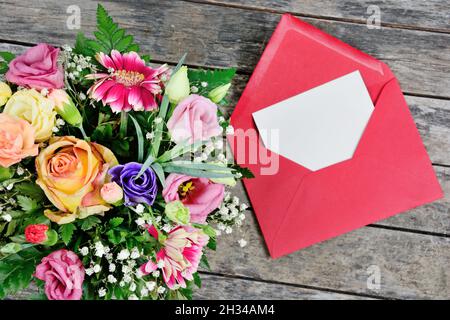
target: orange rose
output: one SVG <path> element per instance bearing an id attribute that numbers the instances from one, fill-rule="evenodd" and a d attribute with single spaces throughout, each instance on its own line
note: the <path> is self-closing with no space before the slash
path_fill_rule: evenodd
<path id="1" fill-rule="evenodd" d="M 45 211 L 45 215 L 51 220 L 59 224 L 63 224 L 71 222 L 78 218 L 82 219 L 93 214 L 103 215 L 111 207 L 101 197 L 100 190 L 103 185 L 108 169 L 118 164 L 116 157 L 109 149 L 96 143 L 92 143 L 70 136 L 52 138 L 48 147 L 41 151 L 36 160 L 36 167 L 38 175 L 37 183 L 44 191 L 49 200 L 60 210 L 59 212 Z"/>
<path id="2" fill-rule="evenodd" d="M 32 126 L 27 121 L 2 113 L 0 116 L 0 166 L 4 167 L 8 167 L 16 163 L 20 162 L 24 157 L 35 156 L 38 154 L 38 145 L 34 144 L 35 138 L 35 132 Z"/>

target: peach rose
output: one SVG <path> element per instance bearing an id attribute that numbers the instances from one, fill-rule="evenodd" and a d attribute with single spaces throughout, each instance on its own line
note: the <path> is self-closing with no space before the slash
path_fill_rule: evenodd
<path id="1" fill-rule="evenodd" d="M 108 169 L 118 164 L 116 157 L 108 148 L 95 143 L 89 143 L 71 136 L 65 136 L 51 139 L 48 147 L 41 151 L 36 160 L 36 168 L 38 175 L 37 183 L 43 190 L 48 198 L 60 211 L 56 213 L 46 209 L 45 215 L 51 220 L 59 224 L 63 224 L 71 222 L 78 218 L 82 219 L 90 215 L 97 214 L 102 215 L 111 207 L 102 198 L 100 194 L 101 187 L 103 186 Z"/>
<path id="2" fill-rule="evenodd" d="M 8 167 L 16 163 L 20 162 L 24 157 L 35 156 L 38 154 L 38 145 L 34 144 L 35 138 L 35 132 L 32 126 L 27 121 L 2 113 L 0 116 L 0 166 L 4 167 Z"/>

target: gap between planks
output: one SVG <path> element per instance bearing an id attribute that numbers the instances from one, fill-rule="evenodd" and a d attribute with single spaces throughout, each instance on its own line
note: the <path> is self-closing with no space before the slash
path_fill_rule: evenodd
<path id="1" fill-rule="evenodd" d="M 202 274 L 214 276 L 231 279 L 236 279 L 255 282 L 293 287 L 298 288 L 326 292 L 330 293 L 341 294 L 366 298 L 381 300 L 400 300 L 397 298 L 377 295 L 373 295 L 355 292 L 327 288 L 319 287 L 308 285 L 296 284 L 285 282 L 255 278 L 244 276 L 235 275 L 223 273 L 219 273 L 208 271 L 199 271 L 200 274 Z"/>
<path id="2" fill-rule="evenodd" d="M 242 10 L 255 11 L 267 13 L 281 14 L 288 13 L 299 17 L 315 19 L 325 21 L 332 21 L 362 25 L 366 25 L 366 21 L 357 19 L 349 18 L 326 16 L 319 15 L 309 14 L 293 11 L 286 11 L 267 8 L 257 6 L 253 6 L 241 4 L 229 3 L 224 3 L 219 1 L 201 0 L 180 0 L 185 2 L 216 6 L 220 7 L 240 9 Z M 409 30 L 413 30 L 434 33 L 450 34 L 450 30 L 437 28 L 430 28 L 397 23 L 386 23 L 380 22 L 380 26 L 386 28 Z"/>

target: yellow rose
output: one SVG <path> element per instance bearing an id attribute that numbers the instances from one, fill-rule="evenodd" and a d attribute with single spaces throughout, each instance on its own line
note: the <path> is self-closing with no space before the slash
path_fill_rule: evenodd
<path id="1" fill-rule="evenodd" d="M 48 140 L 52 134 L 52 130 L 55 126 L 56 114 L 54 110 L 54 102 L 44 97 L 34 89 L 25 89 L 19 91 L 12 95 L 5 106 L 4 113 L 18 117 L 23 119 L 30 123 L 35 130 L 35 136 L 36 142 L 40 142 Z"/>
<path id="2" fill-rule="evenodd" d="M 5 83 L 0 81 L 0 107 L 4 105 L 11 96 L 12 94 L 12 92 L 9 86 Z"/>
<path id="3" fill-rule="evenodd" d="M 82 219 L 90 215 L 97 214 L 102 215 L 111 208 L 101 197 L 100 190 L 104 183 L 107 171 L 118 164 L 116 157 L 109 149 L 101 145 L 84 141 L 71 136 L 52 138 L 46 148 L 42 150 L 36 159 L 36 168 L 38 176 L 37 183 L 43 190 L 48 198 L 60 211 L 56 213 L 46 209 L 45 215 L 51 220 L 59 224 L 70 223 L 77 218 Z"/>

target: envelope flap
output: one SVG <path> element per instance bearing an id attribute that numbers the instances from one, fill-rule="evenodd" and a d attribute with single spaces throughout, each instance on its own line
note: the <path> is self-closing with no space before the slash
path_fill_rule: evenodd
<path id="1" fill-rule="evenodd" d="M 230 119 L 235 127 L 244 128 L 254 127 L 251 117 L 252 113 L 271 105 L 357 70 L 359 70 L 372 100 L 376 99 L 385 83 L 394 77 L 392 73 L 384 63 L 358 50 L 306 23 L 286 13 L 280 21 L 250 79 Z M 317 72 L 318 65 L 325 72 Z"/>

